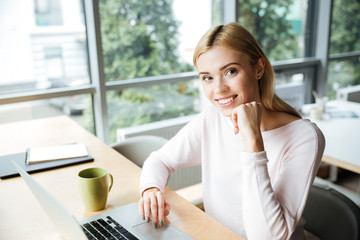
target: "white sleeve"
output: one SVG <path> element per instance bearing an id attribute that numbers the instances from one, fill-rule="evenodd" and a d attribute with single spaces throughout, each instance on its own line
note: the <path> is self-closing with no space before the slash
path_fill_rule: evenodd
<path id="1" fill-rule="evenodd" d="M 146 189 L 152 187 L 156 187 L 163 192 L 169 175 L 173 171 L 181 167 L 200 165 L 201 163 L 201 139 L 203 122 L 203 114 L 200 114 L 185 126 L 171 139 L 159 150 L 151 153 L 144 163 L 142 170 L 140 181 L 140 195 Z"/>
<path id="2" fill-rule="evenodd" d="M 315 129 L 313 136 L 303 136 L 296 144 L 291 146 L 284 157 L 281 168 L 271 185 L 267 164 L 268 160 L 265 152 L 254 153 L 242 152 L 243 170 L 243 219 L 246 232 L 248 239 L 290 239 L 296 227 L 300 220 L 307 198 L 309 190 L 312 184 L 319 166 L 325 145 L 325 141 L 321 132 Z"/>

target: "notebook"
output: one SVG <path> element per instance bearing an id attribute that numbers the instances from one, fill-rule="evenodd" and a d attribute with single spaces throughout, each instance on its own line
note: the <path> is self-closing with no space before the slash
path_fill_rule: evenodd
<path id="1" fill-rule="evenodd" d="M 77 143 L 72 143 L 74 144 L 59 145 L 55 146 L 43 147 L 35 147 L 27 149 L 27 155 L 26 160 L 27 164 L 35 164 L 45 162 L 61 160 L 66 159 L 72 159 L 76 158 L 87 157 L 88 153 L 85 144 Z"/>
<path id="2" fill-rule="evenodd" d="M 31 165 L 26 164 L 26 151 L 21 153 L 12 154 L 10 155 L 0 156 L 0 178 L 5 179 L 15 177 L 19 175 L 18 171 L 12 163 L 13 160 L 24 169 L 27 173 L 33 173 L 58 168 L 94 161 L 94 158 L 90 155 L 83 157 L 68 159 L 59 160 L 47 162 L 43 162 L 34 164 L 29 164 Z"/>
<path id="3" fill-rule="evenodd" d="M 152 227 L 152 225 L 141 220 L 136 202 L 96 215 L 78 222 L 72 214 L 45 189 L 28 174 L 14 161 L 12 162 L 21 176 L 58 231 L 64 239 L 76 240 L 83 239 L 123 239 L 134 240 L 138 239 L 143 240 L 163 240 L 168 239 L 181 240 L 179 239 L 189 240 L 193 238 L 170 224 L 166 223 L 163 226 L 156 229 Z"/>

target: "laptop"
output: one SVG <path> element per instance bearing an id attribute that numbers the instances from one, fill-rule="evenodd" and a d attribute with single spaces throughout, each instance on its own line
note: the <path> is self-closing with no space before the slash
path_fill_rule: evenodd
<path id="1" fill-rule="evenodd" d="M 141 220 L 136 202 L 96 215 L 78 222 L 73 215 L 44 188 L 37 182 L 23 169 L 13 160 L 13 163 L 17 170 L 56 228 L 63 238 L 72 240 L 87 239 L 99 239 L 150 240 L 163 240 L 167 239 L 182 240 L 194 239 L 170 224 L 166 223 L 163 226 L 156 229 L 152 227 L 152 225 Z"/>

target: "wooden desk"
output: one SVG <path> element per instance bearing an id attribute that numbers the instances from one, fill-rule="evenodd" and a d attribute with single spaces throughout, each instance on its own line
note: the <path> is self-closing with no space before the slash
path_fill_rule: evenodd
<path id="1" fill-rule="evenodd" d="M 325 115 L 325 119 L 316 121 L 315 122 L 323 132 L 326 140 L 326 144 L 323 159 L 323 161 L 329 164 L 360 174 L 360 147 L 359 143 L 360 135 L 360 118 L 330 118 Z M 326 108 L 330 110 L 338 109 L 341 111 L 354 111 L 360 117 L 360 104 L 356 103 L 338 100 L 327 102 Z"/>
<path id="2" fill-rule="evenodd" d="M 141 169 L 104 143 L 85 130 L 79 125 L 66 116 L 6 124 L 0 125 L 0 155 L 4 155 L 23 152 L 29 147 L 57 145 L 78 142 L 85 143 L 90 153 L 95 159 L 94 163 L 89 163 L 33 174 L 31 175 L 80 220 L 96 214 L 85 210 L 82 204 L 77 184 L 77 173 L 84 168 L 95 166 L 106 168 L 111 172 L 114 178 L 114 184 L 109 196 L 105 211 L 139 200 L 138 186 Z M 21 178 L 19 177 L 0 181 L 0 239 L 56 239 L 60 238 L 52 224 Z M 168 218 L 173 225 L 187 233 L 196 239 L 241 239 L 239 236 L 191 204 L 168 188 L 165 195 L 172 207 L 171 212 Z"/>

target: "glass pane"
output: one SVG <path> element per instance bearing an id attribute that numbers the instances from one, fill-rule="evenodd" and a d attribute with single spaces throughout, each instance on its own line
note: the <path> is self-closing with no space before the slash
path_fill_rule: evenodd
<path id="1" fill-rule="evenodd" d="M 41 26 L 58 25 L 62 25 L 63 23 L 62 12 L 61 1 L 55 0 L 36 0 L 34 3 L 35 11 L 35 15 L 36 25 Z"/>
<path id="2" fill-rule="evenodd" d="M 29 91 L 33 90 L 83 85 L 89 83 L 89 79 L 87 57 L 85 28 L 83 20 L 83 7 L 79 4 L 83 1 L 34 0 L 26 1 L 0 1 L 0 94 Z"/>
<path id="3" fill-rule="evenodd" d="M 223 0 L 212 0 L 212 23 L 215 27 L 215 25 L 223 24 L 222 19 L 223 19 L 222 6 Z"/>
<path id="4" fill-rule="evenodd" d="M 94 134 L 94 124 L 92 106 L 92 99 L 90 94 L 85 95 L 79 95 L 57 98 L 19 103 L 0 105 L 0 124 L 18 121 L 22 121 L 34 119 L 50 117 L 62 115 L 66 114 L 81 125 Z"/>
<path id="5" fill-rule="evenodd" d="M 194 71 L 192 64 L 192 54 L 197 42 L 200 38 L 211 25 L 211 0 L 199 0 L 195 1 L 187 0 L 163 0 L 159 1 L 145 0 L 100 0 L 99 5 L 100 11 L 102 43 L 106 81 L 120 80 L 151 76 L 155 76 L 183 72 Z"/>
<path id="6" fill-rule="evenodd" d="M 329 63 L 328 70 L 327 93 L 328 99 L 345 98 L 347 101 L 346 96 L 341 96 L 343 91 L 347 92 L 352 90 L 348 87 L 358 85 L 360 84 L 360 67 L 359 69 L 360 61 L 360 57 L 356 57 L 346 60 L 331 60 Z M 360 92 L 360 88 L 358 86 L 356 92 Z"/>
<path id="7" fill-rule="evenodd" d="M 307 70 L 303 70 L 301 71 L 278 71 L 275 73 L 276 77 L 276 94 L 285 101 L 299 111 L 300 111 L 302 106 L 305 102 L 306 96 L 306 89 L 305 84 L 306 80 L 313 76 L 310 76 L 311 71 Z"/>
<path id="8" fill-rule="evenodd" d="M 194 114 L 200 112 L 201 106 L 199 93 L 200 85 L 200 81 L 197 79 L 191 81 L 176 83 L 168 83 L 145 87 L 128 88 L 122 91 L 111 91 L 107 92 L 108 109 L 111 140 L 113 143 L 116 139 L 116 130 L 120 128 L 130 127 L 152 122 Z"/>
<path id="9" fill-rule="evenodd" d="M 237 12 L 237 22 L 247 27 L 257 40 L 268 57 L 271 61 L 284 60 L 304 57 L 305 45 L 305 35 L 307 14 L 308 6 L 307 1 L 299 0 L 289 1 L 279 1 L 265 0 L 261 1 L 255 0 L 237 0 L 238 7 Z"/>
<path id="10" fill-rule="evenodd" d="M 334 0 L 333 4 L 332 15 L 331 31 L 330 44 L 330 54 L 348 52 L 356 51 L 360 51 L 360 2 L 352 0 Z"/>

